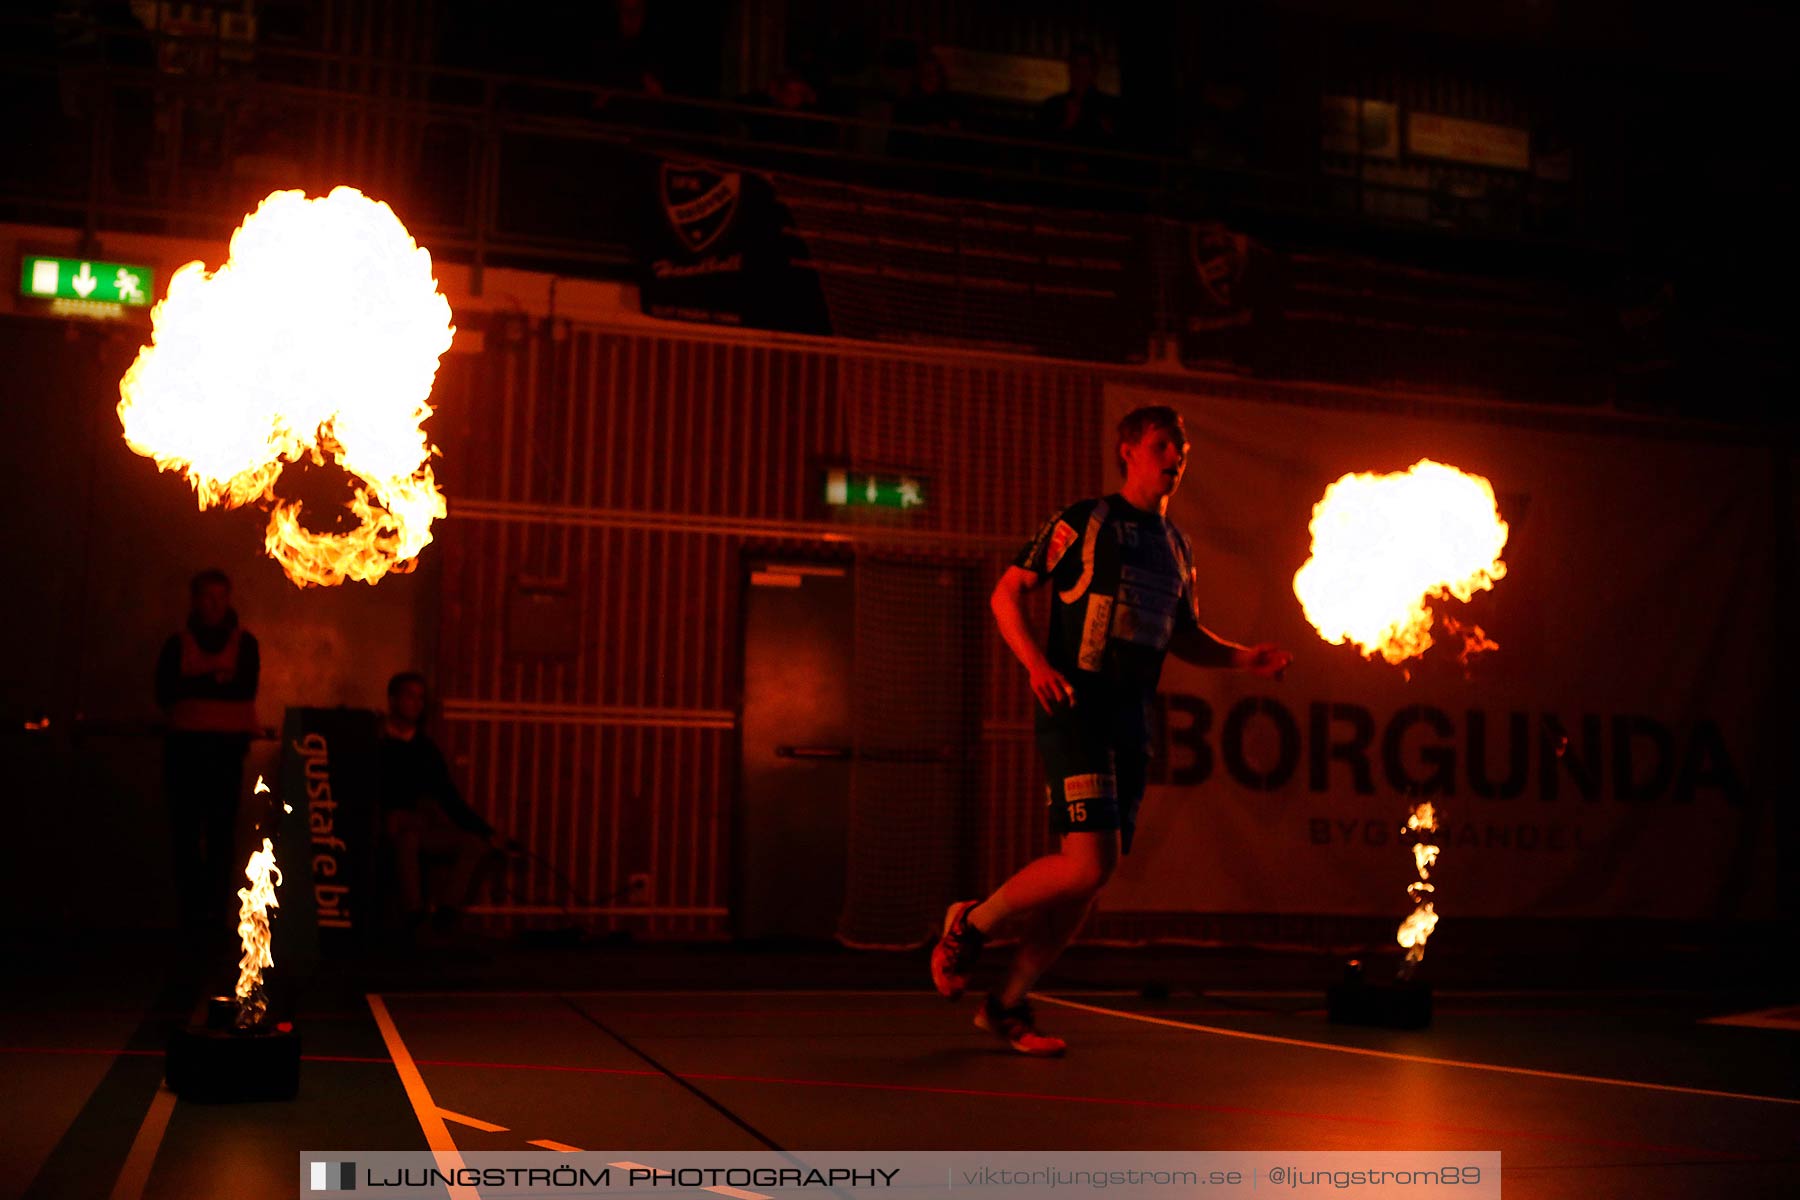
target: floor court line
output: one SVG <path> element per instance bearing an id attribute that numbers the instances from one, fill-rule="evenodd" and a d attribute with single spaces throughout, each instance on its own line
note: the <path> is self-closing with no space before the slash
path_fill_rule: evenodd
<path id="1" fill-rule="evenodd" d="M 365 997 L 405 1091 L 440 1170 L 447 1174 L 463 1167 L 463 1161 L 445 1122 L 380 995 L 369 993 Z M 479 1194 L 472 1186 L 450 1185 L 447 1190 L 452 1200 L 480 1200 Z"/>
<path id="2" fill-rule="evenodd" d="M 391 999 L 440 998 L 472 1000 L 494 998 L 554 999 L 558 997 L 819 997 L 823 996 L 862 997 L 932 997 L 936 994 L 923 987 L 891 989 L 722 989 L 700 988 L 646 990 L 641 989 L 547 990 L 439 990 L 389 991 L 381 993 Z M 1711 993 L 1689 989 L 1436 989 L 1433 993 L 1440 998 L 1591 998 L 1595 999 L 1682 998 L 1707 998 Z M 1275 989 L 1244 989 L 1208 988 L 1181 994 L 1180 998 L 1228 997 L 1237 998 L 1290 998 L 1323 997 L 1326 989 L 1320 988 Z M 1057 989 L 1054 994 L 1072 997 L 1141 997 L 1141 988 L 1115 989 Z"/>
<path id="3" fill-rule="evenodd" d="M 701 1072 L 682 1073 L 675 1081 L 727 1082 L 943 1096 L 1246 1115 L 1409 1130 L 1420 1130 L 1644 1150 L 1670 1154 L 1694 1154 L 1713 1159 L 1744 1160 L 1749 1156 L 1702 1147 L 1654 1143 L 1533 1130 L 1507 1129 L 1406 1119 L 1133 1098 L 924 1085 Z M 671 1078 L 665 1072 L 606 1067 L 454 1060 L 419 1060 L 420 1066 L 649 1078 Z"/>
<path id="4" fill-rule="evenodd" d="M 1427 1065 L 1446 1066 L 1570 1082 L 1579 1082 L 1670 1093 L 1752 1101 L 1800 1107 L 1800 1099 L 1662 1084 L 1418 1055 L 1360 1047 L 1353 1047 L 1199 1024 L 1099 1007 L 1045 994 L 1034 994 L 1034 998 L 1059 1007 L 1164 1027 L 1212 1034 L 1224 1037 Z"/>
<path id="5" fill-rule="evenodd" d="M 700 1190 L 734 1198 L 734 1200 L 773 1200 L 764 1194 L 751 1192 L 726 1186 L 703 1187 Z M 561 1153 L 583 1153 L 583 1148 L 550 1139 L 533 1139 L 526 1144 Z M 656 1169 L 643 1164 L 630 1162 L 615 1162 L 607 1164 L 614 1168 L 625 1170 L 652 1170 Z"/>
<path id="6" fill-rule="evenodd" d="M 109 1200 L 136 1200 L 143 1195 L 152 1168 L 178 1097 L 164 1083 L 158 1088 L 130 1148 L 109 1196 Z"/>
<path id="7" fill-rule="evenodd" d="M 738 1082 L 951 1096 L 1236 1113 L 1394 1126 L 1418 1126 L 1415 1121 L 1392 1121 L 1373 1118 L 1134 1099 L 1030 1092 L 698 1072 L 682 1074 L 684 1079 L 714 1082 Z M 304 1056 L 304 1061 L 327 1061 L 394 1066 L 405 1084 L 411 1079 L 408 1094 L 418 1116 L 421 1102 L 429 1112 L 444 1113 L 433 1103 L 417 1069 L 422 1066 L 456 1069 L 498 1070 L 609 1075 L 640 1078 L 670 1078 L 660 1070 L 442 1059 L 413 1060 L 380 997 L 370 996 L 371 1007 L 392 1057 L 354 1056 Z M 1440 1126 L 1458 1132 L 1502 1133 L 1531 1139 L 1614 1145 L 1661 1151 L 1695 1150 L 1713 1157 L 1740 1157 L 1697 1148 L 1667 1146 L 1528 1131 L 1504 1131 Z M 90 1048 L 0 1048 L 0 1052 L 96 1055 L 161 1055 L 158 1051 Z M 438 1145 L 447 1146 L 459 1166 L 461 1161 L 441 1117 L 430 1120 L 419 1116 L 430 1142 L 432 1125 L 438 1129 Z M 1296 1043 L 1315 1048 L 1317 1043 Z M 414 1102 L 415 1091 L 424 1095 Z M 1111 1010 L 1095 1010 L 1119 1016 Z"/>
<path id="8" fill-rule="evenodd" d="M 1132 1099 L 859 1082 L 683 1072 L 681 1078 L 719 1082 L 744 1082 L 1016 1099 L 1245 1112 L 1258 1110 L 1139 1101 Z M 1199 1032 L 1211 1032 L 1309 1048 L 1335 1050 L 1440 1065 L 1458 1065 L 1472 1068 L 1515 1072 L 1584 1081 L 1646 1087 L 1680 1092 L 1688 1089 L 1582 1076 L 1559 1076 L 1554 1073 L 1349 1048 L 1301 1040 L 1243 1034 L 1238 1031 L 1149 1018 L 1151 1022 Z M 547 1073 L 597 1074 L 639 1078 L 669 1078 L 665 1072 L 655 1070 L 473 1060 L 429 1059 L 416 1061 L 416 1065 L 456 1069 L 527 1071 Z M 304 1061 L 337 1061 L 367 1064 L 389 1064 L 393 1060 L 361 1056 L 307 1057 Z M 1784 1098 L 1699 1090 L 1699 1094 L 1791 1104 L 1799 1102 Z M 97 1049 L 52 1051 L 48 1052 L 99 1055 L 161 1053 L 148 1051 L 117 1051 Z M 1308 1117 L 1306 1113 L 1272 1112 L 1265 1115 Z M 1116 1011 L 1094 1009 L 1106 1015 L 1130 1016 Z M 1624 1144 L 1667 1151 L 1670 1147 Z M 36 1049 L 26 1048 L 16 1052 L 39 1053 Z M 1564 1140 L 1592 1141 L 1575 1136 Z M 0 1048 L 0 1053 L 14 1052 L 11 1048 Z M 1053 998 L 1040 996 L 1047 1003 Z"/>
<path id="9" fill-rule="evenodd" d="M 646 1051 L 607 1025 L 597 1016 L 567 997 L 562 997 L 563 1004 L 587 1023 L 631 1054 L 658 1071 L 742 1131 L 776 1153 L 786 1153 L 781 1146 L 726 1105 L 690 1081 L 688 1077 L 669 1068 Z"/>
<path id="10" fill-rule="evenodd" d="M 449 990 L 385 991 L 381 994 L 389 998 L 537 998 L 609 996 L 665 997 L 670 996 L 930 996 L 934 993 L 923 988 L 851 990 L 835 989 L 772 989 L 750 990 L 699 989 L 632 990 L 622 989 L 531 991 Z M 1711 997 L 1713 993 L 1691 989 L 1450 989 L 1434 988 L 1435 997 L 1484 998 L 1686 998 Z M 1181 999 L 1217 997 L 1254 998 L 1298 998 L 1323 996 L 1325 989 L 1321 988 L 1271 989 L 1208 988 L 1177 993 Z M 120 1010 L 59 1010 L 58 1016 L 89 1018 L 112 1017 L 186 1017 L 186 1011 L 144 1013 Z M 1087 989 L 1055 988 L 1055 995 L 1074 997 L 1140 996 L 1141 988 Z M 361 1018 L 361 1012 L 308 1012 L 306 1020 Z"/>
<path id="11" fill-rule="evenodd" d="M 1610 998 L 1615 999 L 1648 997 L 1665 998 L 1685 998 L 1708 997 L 1714 993 L 1691 989 L 1453 989 L 1433 988 L 1436 997 L 1452 996 L 1466 998 Z M 1195 994 L 1201 996 L 1219 996 L 1245 998 L 1291 998 L 1324 995 L 1323 987 L 1306 989 L 1245 989 L 1207 988 Z M 1056 994 L 1068 996 L 1094 994 L 1057 989 Z"/>
<path id="12" fill-rule="evenodd" d="M 1800 1031 L 1800 1006 L 1790 1004 L 1755 1011 L 1723 1015 L 1703 1019 L 1701 1023 L 1754 1028 Z"/>
<path id="13" fill-rule="evenodd" d="M 845 990 L 837 989 L 704 989 L 627 990 L 621 989 L 526 991 L 474 991 L 466 990 L 390 991 L 383 994 L 391 999 L 431 998 L 450 998 L 467 1000 L 493 998 L 529 998 L 554 1000 L 564 997 L 586 998 L 599 997 L 795 997 L 934 997 L 935 993 L 922 988 Z M 1097 996 L 1136 996 L 1137 990 L 1122 990 L 1067 993 Z"/>

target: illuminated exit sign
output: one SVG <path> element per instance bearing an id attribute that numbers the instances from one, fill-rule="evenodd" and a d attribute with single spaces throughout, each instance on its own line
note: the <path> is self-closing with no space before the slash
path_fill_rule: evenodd
<path id="1" fill-rule="evenodd" d="M 926 503 L 924 478 L 915 475 L 860 472 L 832 467 L 825 472 L 825 502 L 832 507 L 872 507 L 910 509 L 923 507 Z"/>
<path id="2" fill-rule="evenodd" d="M 66 308 L 74 315 L 107 315 L 107 310 L 148 307 L 154 299 L 154 272 L 150 266 L 27 254 L 21 261 L 20 297 L 50 302 L 54 311 Z"/>

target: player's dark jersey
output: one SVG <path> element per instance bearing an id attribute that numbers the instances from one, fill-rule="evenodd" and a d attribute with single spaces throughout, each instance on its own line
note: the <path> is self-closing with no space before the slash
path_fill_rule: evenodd
<path id="1" fill-rule="evenodd" d="M 1178 629 L 1198 625 L 1191 544 L 1185 535 L 1164 517 L 1133 507 L 1119 494 L 1077 502 L 1049 520 L 1015 559 L 1014 566 L 1049 576 L 1053 594 L 1047 658 L 1076 688 L 1078 710 L 1087 695 L 1106 706 L 1142 713 L 1156 687 L 1164 657 Z"/>

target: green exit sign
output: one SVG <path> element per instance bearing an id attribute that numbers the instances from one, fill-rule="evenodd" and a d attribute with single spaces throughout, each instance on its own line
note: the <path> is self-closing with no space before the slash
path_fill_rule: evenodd
<path id="1" fill-rule="evenodd" d="M 22 297 L 54 302 L 68 301 L 91 305 L 110 305 L 130 308 L 150 306 L 154 297 L 154 273 L 149 266 L 27 254 L 22 261 L 20 292 Z"/>
<path id="2" fill-rule="evenodd" d="M 925 480 L 916 475 L 861 472 L 833 467 L 825 472 L 825 501 L 831 507 L 875 507 L 909 509 L 924 507 L 926 501 Z"/>

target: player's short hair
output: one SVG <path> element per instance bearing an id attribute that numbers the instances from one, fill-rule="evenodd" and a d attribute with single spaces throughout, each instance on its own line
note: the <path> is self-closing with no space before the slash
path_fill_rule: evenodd
<path id="1" fill-rule="evenodd" d="M 424 690 L 427 686 L 427 681 L 423 673 L 415 670 L 408 670 L 395 673 L 389 680 L 387 686 L 387 695 L 391 698 L 395 696 L 407 685 L 416 683 Z"/>
<path id="2" fill-rule="evenodd" d="M 224 587 L 228 592 L 231 588 L 231 583 L 228 576 L 221 570 L 217 568 L 207 568 L 196 573 L 190 580 L 190 596 L 197 598 L 205 587 L 216 585 Z"/>
<path id="3" fill-rule="evenodd" d="M 1116 464 L 1121 475 L 1126 474 L 1126 462 L 1119 447 L 1127 443 L 1136 444 L 1151 429 L 1161 429 L 1181 436 L 1182 440 L 1186 440 L 1185 429 L 1181 415 L 1174 408 L 1162 405 L 1140 407 L 1128 413 L 1119 423 L 1115 455 Z"/>

